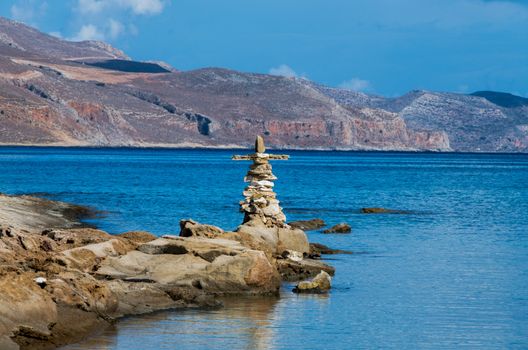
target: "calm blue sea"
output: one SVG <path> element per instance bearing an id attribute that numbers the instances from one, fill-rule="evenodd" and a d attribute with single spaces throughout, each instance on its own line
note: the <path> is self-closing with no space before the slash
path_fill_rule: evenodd
<path id="1" fill-rule="evenodd" d="M 292 152 L 290 161 L 274 161 L 274 171 L 278 177 L 276 189 L 289 220 L 321 218 L 331 224 L 347 221 L 354 228 L 351 235 L 324 235 L 318 232 L 309 233 L 309 239 L 338 248 L 351 250 L 357 254 L 334 256 L 327 261 L 337 268 L 333 291 L 327 296 L 299 296 L 290 292 L 291 285 L 285 285 L 280 298 L 228 299 L 223 310 L 165 312 L 124 320 L 95 338 L 66 349 L 310 349 L 391 348 L 403 349 L 528 348 L 528 155 L 371 153 L 353 152 Z M 238 205 L 244 185 L 242 179 L 249 164 L 230 160 L 231 153 L 246 153 L 238 151 L 193 150 L 0 148 L 0 191 L 13 194 L 38 193 L 49 198 L 89 205 L 106 212 L 107 216 L 92 222 L 111 233 L 145 229 L 159 235 L 179 232 L 178 220 L 188 217 L 232 230 L 242 221 Z M 415 211 L 413 215 L 363 215 L 359 208 L 377 206 Z"/>

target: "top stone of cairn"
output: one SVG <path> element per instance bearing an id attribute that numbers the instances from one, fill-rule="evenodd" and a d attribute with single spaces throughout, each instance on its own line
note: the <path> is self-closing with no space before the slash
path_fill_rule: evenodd
<path id="1" fill-rule="evenodd" d="M 264 141 L 262 137 L 261 136 L 257 136 L 255 143 L 255 152 L 258 153 L 264 153 L 266 150 L 264 143 Z"/>

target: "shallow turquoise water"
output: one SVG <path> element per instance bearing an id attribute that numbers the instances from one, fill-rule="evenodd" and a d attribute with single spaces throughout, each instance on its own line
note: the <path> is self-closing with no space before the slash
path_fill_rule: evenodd
<path id="1" fill-rule="evenodd" d="M 528 155 L 421 154 L 341 152 L 290 152 L 291 160 L 274 162 L 274 171 L 278 177 L 276 189 L 289 220 L 319 217 L 331 224 L 346 221 L 354 227 L 351 235 L 324 235 L 318 232 L 309 233 L 310 239 L 338 248 L 351 250 L 359 254 L 334 256 L 328 262 L 337 268 L 333 291 L 327 296 L 296 296 L 286 284 L 280 298 L 237 299 L 227 300 L 225 310 L 166 312 L 124 320 L 98 337 L 66 349 L 197 349 L 218 348 L 241 349 L 444 348 L 528 348 Z M 20 148 L 0 148 L 0 191 L 8 193 L 40 193 L 50 198 L 90 205 L 108 212 L 107 217 L 95 220 L 95 224 L 113 233 L 131 230 L 148 230 L 157 234 L 179 233 L 178 219 L 186 217 L 232 229 L 241 222 L 238 204 L 248 163 L 231 161 L 232 151 Z M 379 206 L 416 211 L 414 215 L 363 215 L 358 210 L 367 206 Z"/>

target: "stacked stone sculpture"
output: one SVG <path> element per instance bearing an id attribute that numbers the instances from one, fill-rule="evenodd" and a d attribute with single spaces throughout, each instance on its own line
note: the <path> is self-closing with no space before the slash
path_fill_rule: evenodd
<path id="1" fill-rule="evenodd" d="M 273 227 L 286 227 L 286 218 L 279 204 L 274 191 L 274 181 L 278 179 L 272 172 L 272 167 L 269 160 L 286 160 L 290 157 L 286 155 L 274 155 L 265 153 L 265 147 L 263 138 L 258 135 L 255 144 L 255 153 L 243 156 L 233 156 L 233 160 L 252 160 L 253 162 L 244 180 L 249 183 L 243 192 L 244 200 L 240 202 L 240 210 L 245 213 L 244 223 L 256 219 L 260 219 L 266 226 Z"/>

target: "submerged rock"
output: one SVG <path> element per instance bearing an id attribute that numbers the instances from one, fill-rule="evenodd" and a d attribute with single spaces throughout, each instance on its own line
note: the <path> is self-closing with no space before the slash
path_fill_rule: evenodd
<path id="1" fill-rule="evenodd" d="M 365 214 L 412 214 L 412 212 L 411 211 L 390 209 L 378 207 L 369 207 L 367 208 L 361 208 L 361 212 Z"/>
<path id="2" fill-rule="evenodd" d="M 326 224 L 322 219 L 316 218 L 315 219 L 307 220 L 303 220 L 290 222 L 288 223 L 291 227 L 300 229 L 306 231 L 316 230 L 322 228 L 326 226 Z"/>
<path id="3" fill-rule="evenodd" d="M 310 243 L 310 250 L 309 257 L 314 258 L 318 258 L 322 255 L 343 254 L 353 254 L 353 252 L 345 250 L 335 249 L 329 247 L 325 245 L 318 243 Z"/>
<path id="4" fill-rule="evenodd" d="M 299 293 L 324 293 L 328 292 L 331 288 L 331 277 L 326 271 L 322 271 L 317 275 L 312 280 L 299 282 L 292 292 Z"/>
<path id="5" fill-rule="evenodd" d="M 350 225 L 346 223 L 341 223 L 337 224 L 328 229 L 327 229 L 322 232 L 326 234 L 333 233 L 350 233 L 351 231 L 352 230 Z"/>

